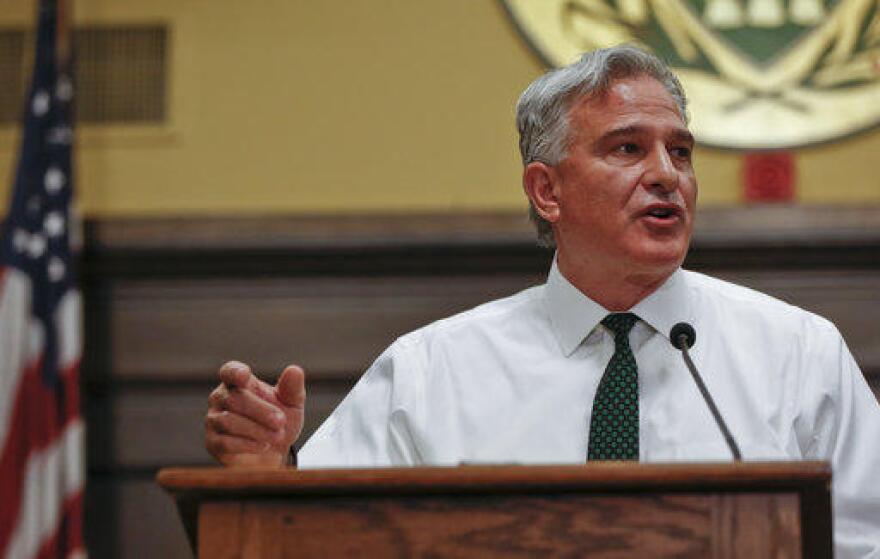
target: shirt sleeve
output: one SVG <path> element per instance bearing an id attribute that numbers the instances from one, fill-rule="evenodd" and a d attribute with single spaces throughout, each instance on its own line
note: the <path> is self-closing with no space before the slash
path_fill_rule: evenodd
<path id="1" fill-rule="evenodd" d="M 833 477 L 832 488 L 834 515 L 834 533 L 836 556 L 844 558 L 880 558 L 880 486 L 877 482 L 880 463 L 880 406 L 837 329 L 828 323 L 826 332 L 811 346 L 819 352 L 806 365 L 809 371 L 804 383 L 799 427 L 808 439 L 805 455 L 808 459 L 829 460 L 832 465 Z"/>
<path id="2" fill-rule="evenodd" d="M 393 344 L 375 361 L 336 409 L 305 444 L 298 454 L 299 468 L 337 468 L 402 466 L 413 465 L 419 462 L 409 428 L 407 415 L 404 410 L 404 402 L 412 390 L 413 379 L 418 377 L 417 371 L 407 370 L 412 363 L 406 363 L 405 353 L 399 341 Z"/>

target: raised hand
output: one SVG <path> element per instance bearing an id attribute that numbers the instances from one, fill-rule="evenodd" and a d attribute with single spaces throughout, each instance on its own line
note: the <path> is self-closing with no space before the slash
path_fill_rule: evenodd
<path id="1" fill-rule="evenodd" d="M 299 366 L 291 365 L 285 368 L 274 387 L 258 379 L 246 364 L 230 360 L 219 369 L 220 384 L 211 392 L 205 422 L 205 444 L 209 453 L 225 466 L 283 466 L 290 446 L 300 435 L 303 424 L 305 399 L 304 372 Z"/>

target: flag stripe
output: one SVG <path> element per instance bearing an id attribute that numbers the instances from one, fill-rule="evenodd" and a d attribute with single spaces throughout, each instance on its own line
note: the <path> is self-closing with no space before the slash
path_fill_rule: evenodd
<path id="1" fill-rule="evenodd" d="M 28 329 L 22 319 L 30 314 L 30 281 L 26 274 L 14 268 L 2 268 L 3 275 L 0 279 L 0 450 L 4 447 L 7 436 L 11 433 L 9 424 L 27 356 L 29 344 L 28 337 Z"/>
<path id="2" fill-rule="evenodd" d="M 28 466 L 34 455 L 40 456 L 45 449 L 57 447 L 56 439 L 71 425 L 80 423 L 77 407 L 66 404 L 76 404 L 76 399 L 71 399 L 62 406 L 58 405 L 58 392 L 48 388 L 41 378 L 41 363 L 37 362 L 26 370 L 19 385 L 12 414 L 9 434 L 0 459 L 0 493 L 3 497 L 3 505 L 0 509 L 0 549 L 7 549 L 13 530 L 19 523 L 16 519 L 25 519 L 20 514 L 26 491 L 25 482 L 30 470 Z M 61 381 L 67 395 L 74 392 L 78 378 L 78 365 L 73 365 L 62 374 Z M 53 483 L 53 476 L 49 475 L 43 482 Z M 79 485 L 82 486 L 82 475 L 79 475 Z M 64 416 L 58 418 L 60 408 Z"/>
<path id="3" fill-rule="evenodd" d="M 79 416 L 78 377 L 81 352 L 80 300 L 75 285 L 75 259 L 71 249 L 71 205 L 73 193 L 71 114 L 73 87 L 69 58 L 67 0 L 40 0 L 32 79 L 24 109 L 20 155 L 7 217 L 0 233 L 0 417 L 0 558 L 29 559 L 40 554 L 58 557 L 83 552 L 81 535 L 67 532 L 82 530 L 81 498 L 84 482 L 83 451 L 84 425 Z"/>
<path id="4" fill-rule="evenodd" d="M 78 455 L 84 436 L 84 426 L 81 420 L 72 420 L 53 444 L 39 452 L 32 453 L 27 464 L 18 524 L 12 534 L 7 551 L 9 557 L 32 557 L 38 554 L 46 541 L 57 537 L 63 529 L 63 514 L 71 500 L 71 509 L 77 508 L 74 503 L 82 496 L 83 469 Z M 67 545 L 67 538 L 62 538 L 55 543 Z M 78 518 L 73 521 L 79 523 Z"/>
<path id="5" fill-rule="evenodd" d="M 81 491 L 67 498 L 62 513 L 64 520 L 56 531 L 44 541 L 42 546 L 35 556 L 38 559 L 53 559 L 65 556 L 70 559 L 86 557 L 81 536 L 82 532 L 80 520 L 83 503 L 83 495 Z M 63 550 L 67 551 L 66 555 L 62 554 Z"/>

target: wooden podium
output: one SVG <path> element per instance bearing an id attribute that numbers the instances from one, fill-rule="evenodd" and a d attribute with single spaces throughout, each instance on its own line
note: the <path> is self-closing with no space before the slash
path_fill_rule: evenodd
<path id="1" fill-rule="evenodd" d="M 823 462 L 791 463 L 675 464 L 594 463 L 581 466 L 466 466 L 449 468 L 366 469 L 358 470 L 226 469 L 163 469 L 157 481 L 175 497 L 189 538 L 200 558 L 355 557 L 666 557 L 832 557 L 830 466 Z"/>

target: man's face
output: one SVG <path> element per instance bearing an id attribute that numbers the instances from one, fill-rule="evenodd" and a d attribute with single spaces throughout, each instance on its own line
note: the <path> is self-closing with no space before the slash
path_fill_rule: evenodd
<path id="1" fill-rule="evenodd" d="M 574 105 L 569 114 L 569 153 L 555 168 L 554 191 L 558 205 L 554 223 L 560 263 L 574 270 L 587 266 L 594 270 L 597 265 L 621 278 L 641 275 L 663 277 L 673 272 L 684 260 L 692 230 L 697 188 L 691 157 L 694 142 L 673 98 L 658 81 L 648 76 L 617 80 L 603 96 L 582 100 Z"/>

